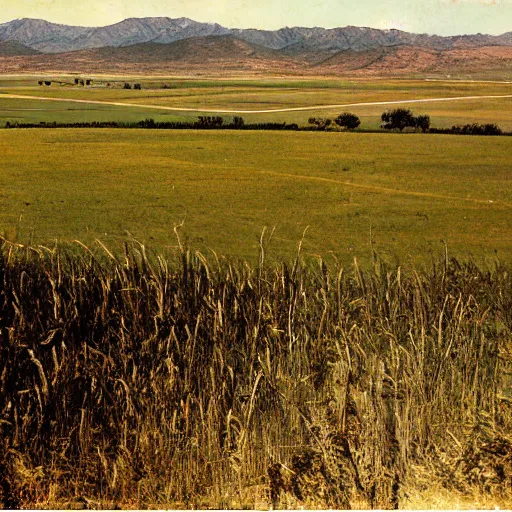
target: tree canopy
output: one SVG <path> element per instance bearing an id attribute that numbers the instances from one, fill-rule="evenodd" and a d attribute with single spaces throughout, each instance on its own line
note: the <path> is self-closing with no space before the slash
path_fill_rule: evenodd
<path id="1" fill-rule="evenodd" d="M 361 123 L 359 117 L 354 114 L 348 112 L 344 112 L 334 119 L 334 122 L 339 126 L 351 130 L 356 129 Z"/>

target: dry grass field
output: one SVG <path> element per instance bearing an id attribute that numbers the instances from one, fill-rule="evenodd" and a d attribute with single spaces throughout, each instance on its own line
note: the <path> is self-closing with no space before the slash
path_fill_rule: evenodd
<path id="1" fill-rule="evenodd" d="M 142 244 L 128 244 L 120 257 L 83 246 L 79 253 L 3 242 L 0 255 L 2 340 L 0 409 L 2 438 L 0 496 L 4 508 L 377 508 L 508 508 L 511 504 L 512 443 L 511 374 L 512 285 L 510 267 L 496 265 L 490 272 L 449 258 L 418 272 L 406 272 L 378 261 L 368 271 L 325 264 L 305 265 L 300 255 L 293 264 L 270 265 L 265 258 L 266 236 L 262 236 L 259 261 L 254 265 L 229 263 L 225 258 L 211 258 L 184 250 L 174 259 L 155 258 Z"/>
<path id="2" fill-rule="evenodd" d="M 253 260 L 257 257 L 259 235 L 264 227 L 276 228 L 269 250 L 274 258 L 292 258 L 304 230 L 309 226 L 304 245 L 306 255 L 334 256 L 349 264 L 356 256 L 362 263 L 371 261 L 372 247 L 386 259 L 420 265 L 443 252 L 445 242 L 451 254 L 480 261 L 511 257 L 512 190 L 508 187 L 512 141 L 511 137 L 464 137 L 447 135 L 204 131 L 29 129 L 0 131 L 0 150 L 3 156 L 0 174 L 0 219 L 3 232 L 8 238 L 47 244 L 78 239 L 88 243 L 98 238 L 114 248 L 121 247 L 128 234 L 158 250 L 172 250 L 176 245 L 172 227 L 183 222 L 183 233 L 191 248 Z"/>
<path id="3" fill-rule="evenodd" d="M 414 133 L 374 133 L 385 105 L 347 108 L 362 117 L 361 130 L 354 132 L 36 128 L 0 129 L 0 507 L 6 508 L 100 509 L 191 508 L 479 509 L 512 508 L 512 199 L 511 174 L 512 136 L 461 136 Z M 75 88 L 69 76 L 48 77 L 63 83 L 44 88 L 33 84 L 37 77 L 0 77 L 0 126 L 7 122 L 73 122 L 195 119 L 200 112 L 159 110 L 150 106 L 260 110 L 333 104 L 510 93 L 511 84 L 384 80 L 203 80 L 96 76 L 99 87 Z M 511 98 L 405 105 L 432 118 L 434 126 L 490 122 L 512 130 Z M 310 115 L 335 116 L 340 108 L 244 115 L 247 122 L 285 121 L 305 125 Z M 50 97 L 65 101 L 7 98 L 6 94 Z M 141 91 L 121 89 L 125 80 L 142 83 Z M 121 104 L 78 103 L 72 99 Z"/>

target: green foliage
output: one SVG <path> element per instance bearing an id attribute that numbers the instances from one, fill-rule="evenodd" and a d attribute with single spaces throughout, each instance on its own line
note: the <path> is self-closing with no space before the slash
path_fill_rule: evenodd
<path id="1" fill-rule="evenodd" d="M 467 124 L 462 126 L 455 126 L 451 128 L 454 133 L 466 135 L 502 135 L 502 130 L 495 124 L 482 124 L 475 123 L 471 124 Z"/>
<path id="2" fill-rule="evenodd" d="M 428 115 L 420 115 L 415 118 L 415 128 L 420 129 L 424 133 L 428 131 L 429 131 L 431 123 L 430 118 Z"/>
<path id="3" fill-rule="evenodd" d="M 400 108 L 391 110 L 387 111 L 382 114 L 381 119 L 383 123 L 382 127 L 387 130 L 394 130 L 398 129 L 401 133 L 407 127 L 416 127 L 415 119 L 413 115 L 411 110 Z"/>
<path id="4" fill-rule="evenodd" d="M 353 130 L 357 128 L 361 123 L 359 117 L 352 113 L 344 112 L 334 119 L 334 122 L 339 126 L 345 128 L 349 130 Z"/>
<path id="5" fill-rule="evenodd" d="M 243 118 L 239 116 L 234 116 L 233 119 L 232 123 L 233 127 L 238 129 L 243 128 L 243 127 L 245 124 L 245 122 Z"/>
<path id="6" fill-rule="evenodd" d="M 424 133 L 430 130 L 430 117 L 427 115 L 414 116 L 411 110 L 400 108 L 391 110 L 385 112 L 380 116 L 383 123 L 381 127 L 387 130 L 399 130 L 401 133 L 404 129 L 409 128 L 419 129 Z"/>
<path id="7" fill-rule="evenodd" d="M 317 130 L 321 131 L 325 131 L 332 123 L 332 120 L 327 118 L 313 117 L 308 118 L 308 123 L 316 126 Z"/>
<path id="8" fill-rule="evenodd" d="M 198 119 L 198 126 L 202 128 L 214 128 L 222 126 L 223 122 L 223 118 L 219 116 L 199 116 Z"/>

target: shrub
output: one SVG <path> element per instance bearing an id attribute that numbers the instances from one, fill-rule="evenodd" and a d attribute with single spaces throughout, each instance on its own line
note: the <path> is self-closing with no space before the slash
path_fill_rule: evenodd
<path id="1" fill-rule="evenodd" d="M 320 118 L 310 117 L 308 121 L 310 125 L 311 124 L 315 125 L 319 131 L 323 131 L 327 129 L 332 123 L 331 119 L 324 118 Z"/>
<path id="2" fill-rule="evenodd" d="M 406 127 L 416 127 L 415 118 L 410 110 L 401 108 L 391 110 L 383 113 L 381 117 L 383 123 L 382 127 L 387 130 L 394 130 L 398 129 L 401 133 Z"/>
<path id="3" fill-rule="evenodd" d="M 236 116 L 233 118 L 232 125 L 233 127 L 237 129 L 240 129 L 244 127 L 245 123 L 244 119 L 242 117 Z"/>
<path id="4" fill-rule="evenodd" d="M 417 129 L 421 129 L 423 133 L 426 133 L 430 128 L 430 117 L 427 115 L 420 115 L 415 118 L 415 126 Z"/>
<path id="5" fill-rule="evenodd" d="M 337 117 L 334 121 L 337 125 L 343 128 L 350 130 L 356 129 L 361 123 L 359 117 L 352 113 L 344 112 Z"/>
<path id="6" fill-rule="evenodd" d="M 502 130 L 495 124 L 485 124 L 471 123 L 473 124 L 460 125 L 456 125 L 451 128 L 452 133 L 467 135 L 502 135 Z"/>

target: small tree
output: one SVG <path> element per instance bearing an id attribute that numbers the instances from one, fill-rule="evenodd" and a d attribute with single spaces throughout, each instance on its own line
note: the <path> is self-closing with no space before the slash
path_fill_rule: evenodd
<path id="1" fill-rule="evenodd" d="M 312 124 L 316 125 L 317 129 L 318 130 L 323 131 L 332 124 L 332 120 L 331 119 L 310 117 L 308 121 L 311 125 Z"/>
<path id="2" fill-rule="evenodd" d="M 208 129 L 211 128 L 218 128 L 222 126 L 223 122 L 223 118 L 218 116 L 200 116 L 198 117 L 198 121 L 196 124 L 197 127 L 202 128 Z"/>
<path id="3" fill-rule="evenodd" d="M 79 85 L 79 80 L 80 79 L 76 78 L 74 80 L 75 85 Z"/>
<path id="4" fill-rule="evenodd" d="M 87 79 L 86 81 L 86 85 L 88 86 L 91 85 L 91 79 Z"/>
<path id="5" fill-rule="evenodd" d="M 133 88 L 136 90 L 141 90 L 141 85 L 140 83 L 136 83 Z"/>
<path id="6" fill-rule="evenodd" d="M 483 127 L 483 135 L 502 135 L 503 132 L 499 126 L 495 124 L 485 124 Z"/>
<path id="7" fill-rule="evenodd" d="M 52 82 L 50 81 L 46 81 L 44 82 L 46 86 L 51 86 Z"/>
<path id="8" fill-rule="evenodd" d="M 341 127 L 349 130 L 353 130 L 357 128 L 361 123 L 359 117 L 352 113 L 344 112 L 334 119 L 334 121 L 337 125 Z"/>
<path id="9" fill-rule="evenodd" d="M 238 116 L 235 116 L 233 119 L 232 124 L 234 128 L 239 129 L 243 128 L 243 127 L 245 123 L 243 118 Z"/>
<path id="10" fill-rule="evenodd" d="M 130 89 L 132 88 L 130 84 L 129 83 L 125 83 L 123 87 L 125 89 Z"/>
<path id="11" fill-rule="evenodd" d="M 41 80 L 38 81 L 39 86 L 42 86 L 44 82 Z"/>
<path id="12" fill-rule="evenodd" d="M 381 126 L 385 129 L 390 130 L 398 129 L 401 133 L 406 127 L 416 127 L 415 118 L 410 110 L 404 109 L 399 108 L 382 113 L 381 120 L 385 123 Z"/>
<path id="13" fill-rule="evenodd" d="M 422 115 L 415 117 L 415 126 L 417 129 L 421 129 L 423 133 L 426 133 L 430 128 L 431 120 L 430 122 L 430 117 L 427 115 Z"/>

